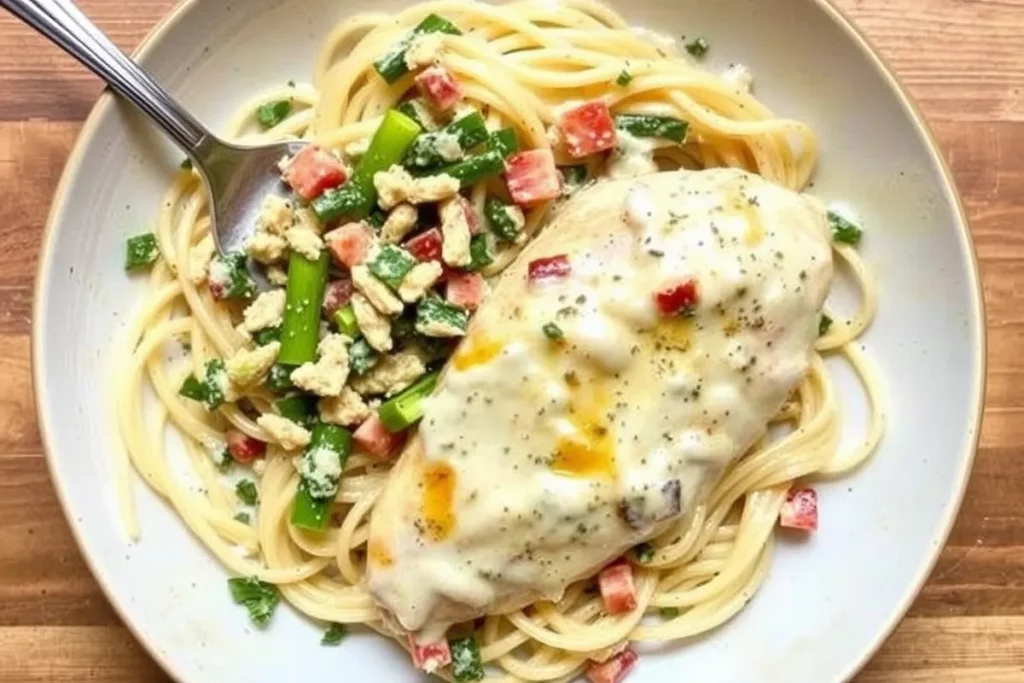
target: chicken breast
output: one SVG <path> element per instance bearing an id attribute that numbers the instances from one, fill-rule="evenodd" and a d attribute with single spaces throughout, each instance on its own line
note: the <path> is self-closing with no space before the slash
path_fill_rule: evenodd
<path id="1" fill-rule="evenodd" d="M 408 443 L 372 514 L 368 556 L 368 587 L 386 615 L 408 630 L 435 633 L 453 623 L 519 608 L 541 598 L 557 600 L 572 581 L 591 575 L 632 546 L 656 535 L 708 493 L 727 465 L 766 433 L 767 424 L 805 375 L 832 273 L 830 238 L 825 212 L 819 203 L 741 171 L 724 169 L 699 172 L 680 171 L 596 184 L 562 206 L 544 231 L 506 272 L 480 311 L 426 407 L 418 434 Z"/>

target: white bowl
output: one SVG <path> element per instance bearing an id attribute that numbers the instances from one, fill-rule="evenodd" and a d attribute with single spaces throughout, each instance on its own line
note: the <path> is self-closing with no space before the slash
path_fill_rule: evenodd
<path id="1" fill-rule="evenodd" d="M 877 320 L 863 341 L 886 377 L 890 401 L 888 433 L 872 461 L 850 477 L 821 486 L 822 528 L 805 542 L 779 542 L 767 582 L 745 610 L 721 629 L 644 658 L 629 683 L 678 680 L 786 683 L 839 681 L 853 675 L 900 619 L 929 572 L 948 534 L 964 489 L 976 443 L 984 381 L 984 319 L 976 264 L 964 216 L 949 175 L 919 114 L 863 38 L 833 9 L 822 2 L 735 0 L 699 3 L 623 0 L 614 4 L 631 22 L 672 35 L 701 32 L 713 42 L 707 65 L 716 70 L 735 60 L 750 66 L 756 75 L 756 94 L 779 113 L 809 121 L 821 136 L 823 154 L 812 191 L 827 200 L 842 199 L 858 208 L 868 229 L 862 252 L 877 274 L 881 296 Z M 120 447 L 110 408 L 109 382 L 121 359 L 111 358 L 111 346 L 145 287 L 122 271 L 123 239 L 151 224 L 162 193 L 182 156 L 127 107 L 106 94 L 89 117 L 62 178 L 45 235 L 35 301 L 33 356 L 39 419 L 58 493 L 85 556 L 114 606 L 154 657 L 180 681 L 291 680 L 344 672 L 355 680 L 420 680 L 399 648 L 372 634 L 357 634 L 337 649 L 319 646 L 319 628 L 283 608 L 268 631 L 256 633 L 226 593 L 225 574 L 166 506 L 136 481 L 143 538 L 129 546 L 119 523 L 111 474 L 112 451 Z M 186 2 L 156 29 L 140 51 L 141 62 L 201 119 L 216 129 L 242 101 L 271 86 L 309 78 L 315 50 L 335 22 L 363 8 L 348 0 L 194 0 Z M 866 417 L 856 383 L 838 367 L 850 439 Z M 396 9 L 402 0 L 382 0 L 373 9 Z"/>

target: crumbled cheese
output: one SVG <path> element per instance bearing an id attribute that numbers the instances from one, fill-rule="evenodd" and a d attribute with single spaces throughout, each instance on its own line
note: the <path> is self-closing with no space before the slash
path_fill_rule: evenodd
<path id="1" fill-rule="evenodd" d="M 516 242 L 520 242 L 525 240 L 526 236 L 522 229 L 525 227 L 525 215 L 521 207 L 513 204 L 503 206 L 503 210 L 513 225 L 516 236 Z"/>
<path id="2" fill-rule="evenodd" d="M 243 323 L 244 329 L 250 332 L 255 332 L 268 328 L 276 327 L 282 323 L 286 300 L 286 291 L 282 289 L 276 289 L 261 293 L 243 312 L 244 321 Z"/>
<path id="3" fill-rule="evenodd" d="M 339 396 L 321 399 L 318 404 L 320 419 L 324 422 L 346 426 L 352 426 L 360 424 L 370 416 L 371 411 L 360 395 L 350 387 L 345 386 Z"/>
<path id="4" fill-rule="evenodd" d="M 287 273 L 281 266 L 272 265 L 266 268 L 266 275 L 269 282 L 276 286 L 282 287 L 286 286 L 288 278 Z"/>
<path id="5" fill-rule="evenodd" d="M 359 328 L 369 345 L 376 350 L 382 352 L 390 351 L 392 347 L 391 330 L 390 322 L 387 317 L 380 313 L 363 294 L 357 292 L 352 295 L 351 302 Z"/>
<path id="6" fill-rule="evenodd" d="M 453 266 L 466 266 L 472 262 L 470 246 L 471 234 L 466 209 L 460 197 L 454 197 L 441 203 L 440 208 L 441 231 L 443 236 L 442 257 L 445 262 Z"/>
<path id="7" fill-rule="evenodd" d="M 347 143 L 344 148 L 344 154 L 350 158 L 356 158 L 364 156 L 369 149 L 370 139 L 366 137 Z"/>
<path id="8" fill-rule="evenodd" d="M 307 229 L 319 235 L 323 232 L 323 227 L 315 213 L 311 208 L 307 207 L 296 208 L 294 212 L 293 228 L 300 228 Z"/>
<path id="9" fill-rule="evenodd" d="M 646 139 L 638 138 L 623 130 L 618 130 L 616 134 L 616 147 L 610 156 L 606 171 L 611 179 L 631 178 L 656 172 L 658 168 L 653 159 L 654 144 Z"/>
<path id="10" fill-rule="evenodd" d="M 351 269 L 352 280 L 354 287 L 366 297 L 378 311 L 386 315 L 396 315 L 402 312 L 404 307 L 401 300 L 392 292 L 388 286 L 376 278 L 369 270 L 367 266 L 359 265 Z"/>
<path id="11" fill-rule="evenodd" d="M 465 335 L 465 330 L 457 326 L 437 320 L 430 320 L 422 323 L 418 320 L 414 326 L 416 331 L 426 336 L 433 337 L 459 337 Z"/>
<path id="12" fill-rule="evenodd" d="M 204 439 L 202 445 L 207 452 L 212 462 L 219 467 L 224 467 L 231 459 L 225 443 L 217 439 Z"/>
<path id="13" fill-rule="evenodd" d="M 280 343 L 275 341 L 251 350 L 242 349 L 225 361 L 225 368 L 228 376 L 233 383 L 241 387 L 251 386 L 262 381 L 276 360 L 280 347 Z"/>
<path id="14" fill-rule="evenodd" d="M 348 344 L 350 340 L 346 336 L 339 334 L 329 334 L 318 343 L 319 357 L 315 363 L 304 363 L 291 373 L 291 380 L 297 387 L 321 396 L 336 396 L 340 394 L 349 374 Z"/>
<path id="15" fill-rule="evenodd" d="M 262 477 L 266 470 L 267 464 L 266 459 L 261 457 L 253 461 L 251 467 L 254 474 L 259 477 Z"/>
<path id="16" fill-rule="evenodd" d="M 232 279 L 232 270 L 231 266 L 226 259 L 212 259 L 208 267 L 208 279 L 211 286 L 217 287 L 226 290 L 230 288 Z"/>
<path id="17" fill-rule="evenodd" d="M 206 380 L 215 385 L 223 397 L 224 401 L 230 403 L 238 400 L 239 396 L 225 368 L 211 367 L 207 365 Z"/>
<path id="18" fill-rule="evenodd" d="M 416 208 L 406 203 L 402 203 L 392 209 L 381 229 L 380 238 L 383 243 L 388 244 L 398 243 L 415 227 L 418 217 Z"/>
<path id="19" fill-rule="evenodd" d="M 351 385 L 353 389 L 361 394 L 368 395 L 384 394 L 390 396 L 408 387 L 426 372 L 426 366 L 418 354 L 408 351 L 403 351 L 394 354 L 383 356 L 366 375 L 353 378 Z"/>
<path id="20" fill-rule="evenodd" d="M 464 155 L 464 151 L 459 141 L 458 136 L 452 133 L 438 132 L 434 139 L 434 145 L 437 152 L 445 161 L 452 162 L 460 160 Z"/>
<path id="21" fill-rule="evenodd" d="M 213 258 L 216 248 L 212 235 L 208 234 L 190 249 L 188 261 L 188 276 L 191 282 L 197 286 L 206 281 L 207 275 L 207 270 Z"/>
<path id="22" fill-rule="evenodd" d="M 293 451 L 304 447 L 309 444 L 311 437 L 310 432 L 298 424 L 279 415 L 271 413 L 265 413 L 256 420 L 258 426 L 265 430 L 270 437 L 286 451 Z"/>
<path id="23" fill-rule="evenodd" d="M 427 33 L 415 36 L 406 50 L 405 59 L 406 66 L 411 70 L 416 70 L 421 67 L 428 66 L 436 62 L 440 58 L 443 48 L 443 39 L 439 33 Z"/>
<path id="24" fill-rule="evenodd" d="M 244 322 L 235 326 L 235 330 L 238 335 L 247 343 L 252 342 L 252 336 L 251 332 L 247 329 Z"/>
<path id="25" fill-rule="evenodd" d="M 264 263 L 270 263 L 281 260 L 285 255 L 288 244 L 285 236 L 287 231 L 292 227 L 295 217 L 291 203 L 279 196 L 271 194 L 266 196 L 262 203 L 256 223 L 256 230 L 246 243 L 246 252 L 257 261 Z"/>
<path id="26" fill-rule="evenodd" d="M 288 230 L 287 237 L 289 247 L 309 260 L 314 261 L 318 259 L 323 248 L 323 241 L 318 234 L 307 228 L 299 227 L 295 227 Z"/>
<path id="27" fill-rule="evenodd" d="M 723 72 L 722 77 L 726 82 L 738 88 L 747 93 L 751 92 L 754 80 L 752 72 L 744 64 L 738 63 L 733 63 Z"/>
<path id="28" fill-rule="evenodd" d="M 422 178 L 414 178 L 401 166 L 393 165 L 386 171 L 380 171 L 374 175 L 373 182 L 378 194 L 378 203 L 383 209 L 388 210 L 402 202 L 415 204 L 440 201 L 454 195 L 458 192 L 460 185 L 458 180 L 446 174 L 435 175 Z"/>
<path id="29" fill-rule="evenodd" d="M 417 264 L 406 275 L 399 286 L 398 293 L 401 299 L 407 303 L 412 303 L 419 299 L 436 284 L 443 272 L 442 266 L 436 260 Z"/>
<path id="30" fill-rule="evenodd" d="M 317 446 L 304 455 L 299 464 L 299 471 L 311 496 L 318 499 L 330 498 L 336 495 L 338 488 L 338 480 L 343 472 L 340 457 L 336 451 L 324 446 Z"/>

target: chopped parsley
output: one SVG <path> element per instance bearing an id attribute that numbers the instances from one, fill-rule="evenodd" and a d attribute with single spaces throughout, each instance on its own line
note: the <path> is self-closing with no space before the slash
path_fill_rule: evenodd
<path id="1" fill-rule="evenodd" d="M 827 334 L 833 324 L 833 320 L 830 316 L 826 314 L 822 314 L 819 324 L 819 336 L 823 336 Z"/>
<path id="2" fill-rule="evenodd" d="M 292 104 L 290 100 L 278 100 L 278 101 L 267 103 L 259 106 L 257 112 L 257 119 L 260 126 L 265 130 L 272 128 L 286 119 L 292 110 Z"/>
<path id="3" fill-rule="evenodd" d="M 250 524 L 251 518 L 249 513 L 244 512 L 240 512 L 234 516 L 234 520 L 235 520 L 243 524 Z"/>
<path id="4" fill-rule="evenodd" d="M 179 168 L 183 170 L 191 171 L 193 167 L 193 164 L 190 158 L 186 157 L 179 165 Z"/>
<path id="5" fill-rule="evenodd" d="M 853 245 L 857 245 L 860 241 L 862 236 L 862 228 L 855 223 L 847 219 L 833 211 L 827 211 L 827 217 L 832 233 L 833 240 L 837 242 Z"/>
<path id="6" fill-rule="evenodd" d="M 541 327 L 544 334 L 548 339 L 553 341 L 562 340 L 564 337 L 564 333 L 560 326 L 553 322 L 548 322 Z"/>
<path id="7" fill-rule="evenodd" d="M 434 294 L 428 294 L 418 303 L 415 327 L 417 331 L 426 336 L 455 336 L 463 334 L 467 328 L 469 315 L 465 309 L 451 304 Z"/>
<path id="8" fill-rule="evenodd" d="M 510 208 L 503 200 L 490 195 L 485 201 L 484 212 L 490 229 L 498 240 L 508 242 L 517 240 L 521 227 L 509 212 Z"/>
<path id="9" fill-rule="evenodd" d="M 650 563 L 654 558 L 654 548 L 648 543 L 641 543 L 634 547 L 634 553 L 638 561 L 643 564 Z"/>
<path id="10" fill-rule="evenodd" d="M 255 282 L 249 274 L 246 254 L 240 251 L 236 251 L 225 254 L 219 254 L 214 257 L 209 266 L 209 285 L 211 293 L 218 300 L 233 298 L 248 298 L 254 295 L 257 289 Z"/>
<path id="11" fill-rule="evenodd" d="M 379 354 L 368 343 L 365 339 L 361 338 L 351 344 L 349 348 L 349 367 L 356 376 L 361 376 L 367 373 L 376 364 L 379 359 Z"/>
<path id="12" fill-rule="evenodd" d="M 623 87 L 627 86 L 631 82 L 633 77 L 629 71 L 625 69 L 623 69 L 618 76 L 615 81 L 616 85 Z"/>
<path id="13" fill-rule="evenodd" d="M 264 328 L 253 333 L 252 337 L 258 346 L 263 346 L 269 344 L 275 341 L 280 341 L 281 333 L 281 326 L 279 326 Z"/>
<path id="14" fill-rule="evenodd" d="M 289 80 L 288 82 L 287 80 L 287 85 L 292 88 L 296 87 L 296 81 L 294 80 Z"/>
<path id="15" fill-rule="evenodd" d="M 339 644 L 348 633 L 347 628 L 345 625 L 337 623 L 331 623 L 327 628 L 324 633 L 321 640 L 321 645 L 328 646 L 334 646 Z"/>
<path id="16" fill-rule="evenodd" d="M 139 270 L 147 268 L 155 262 L 160 254 L 155 234 L 149 232 L 133 236 L 128 238 L 126 244 L 126 252 L 125 269 L 129 271 Z"/>
<path id="17" fill-rule="evenodd" d="M 471 263 L 467 266 L 467 270 L 474 271 L 478 271 L 491 264 L 493 260 L 488 244 L 486 234 L 481 233 L 472 237 L 470 243 Z"/>
<path id="18" fill-rule="evenodd" d="M 460 683 L 479 681 L 484 678 L 484 673 L 479 646 L 474 636 L 467 636 L 448 640 L 452 659 L 451 668 L 453 678 Z"/>
<path id="19" fill-rule="evenodd" d="M 380 280 L 393 289 L 397 290 L 408 273 L 417 263 L 417 259 L 404 249 L 394 245 L 386 245 L 380 249 L 375 258 L 367 264 L 368 269 Z"/>
<path id="20" fill-rule="evenodd" d="M 229 589 L 235 603 L 245 606 L 253 623 L 260 627 L 267 626 L 280 600 L 278 589 L 273 585 L 259 580 L 255 577 L 248 578 L 233 578 L 228 580 Z"/>
<path id="21" fill-rule="evenodd" d="M 254 482 L 248 479 L 243 479 L 237 482 L 235 491 L 238 498 L 244 503 L 248 505 L 256 505 L 259 499 L 258 491 Z"/>
<path id="22" fill-rule="evenodd" d="M 688 43 L 686 43 L 685 48 L 690 55 L 698 59 L 704 57 L 710 47 L 709 41 L 704 36 L 699 36 Z"/>
<path id="23" fill-rule="evenodd" d="M 294 368 L 277 363 L 271 367 L 267 377 L 266 384 L 269 389 L 276 392 L 287 391 L 295 387 L 290 378 L 291 373 Z"/>
<path id="24" fill-rule="evenodd" d="M 210 411 L 217 409 L 225 402 L 225 391 L 230 385 L 230 380 L 227 375 L 224 361 L 218 358 L 207 361 L 203 378 L 199 379 L 193 373 L 187 376 L 179 390 L 179 394 L 185 397 L 202 403 Z"/>
<path id="25" fill-rule="evenodd" d="M 680 612 L 679 608 L 675 607 L 659 607 L 659 613 L 661 617 L 668 619 L 674 618 L 679 616 Z"/>

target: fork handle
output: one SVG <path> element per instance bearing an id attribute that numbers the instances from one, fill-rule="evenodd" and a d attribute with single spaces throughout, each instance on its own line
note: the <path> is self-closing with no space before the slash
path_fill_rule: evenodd
<path id="1" fill-rule="evenodd" d="M 0 5 L 56 44 L 102 79 L 115 91 L 136 106 L 164 131 L 190 156 L 195 156 L 200 145 L 213 136 L 140 67 L 123 53 L 69 0 L 0 0 Z"/>

